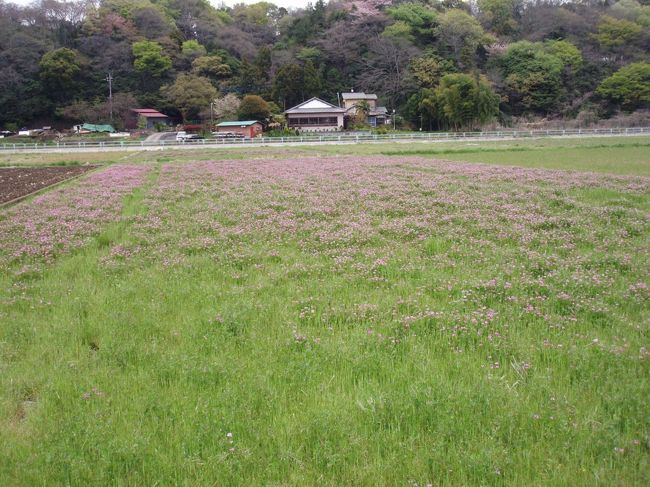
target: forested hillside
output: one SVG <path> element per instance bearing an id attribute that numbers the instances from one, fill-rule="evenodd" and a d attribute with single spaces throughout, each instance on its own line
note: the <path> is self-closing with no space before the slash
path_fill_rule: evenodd
<path id="1" fill-rule="evenodd" d="M 238 98 L 251 93 L 268 100 L 271 111 L 279 112 L 315 95 L 337 104 L 337 92 L 354 90 L 376 93 L 389 111 L 396 109 L 406 125 L 428 129 L 477 127 L 493 121 L 508 125 L 521 120 L 554 119 L 592 121 L 648 108 L 650 101 L 650 7 L 647 0 L 595 1 L 450 0 L 428 1 L 348 0 L 325 3 L 321 0 L 305 9 L 289 11 L 269 3 L 216 8 L 205 0 L 115 0 L 68 2 L 44 0 L 23 8 L 0 0 L 0 127 L 12 128 L 37 121 L 106 121 L 108 114 L 106 77 L 112 74 L 115 116 L 134 106 L 152 107 L 186 120 L 205 117 L 212 100 L 216 118 L 234 116 Z"/>

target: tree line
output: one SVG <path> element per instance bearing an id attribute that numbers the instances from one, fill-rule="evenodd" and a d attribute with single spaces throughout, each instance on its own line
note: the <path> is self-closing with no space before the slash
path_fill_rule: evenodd
<path id="1" fill-rule="evenodd" d="M 216 8 L 205 0 L 91 0 L 73 1 L 39 0 L 24 8 L 0 0 L 0 126 L 11 128 L 38 121 L 72 121 L 107 122 L 111 112 L 118 127 L 127 109 L 138 106 L 155 108 L 183 120 L 245 116 L 255 113 L 278 113 L 316 95 L 337 104 L 338 93 L 353 89 L 376 93 L 389 111 L 396 110 L 408 125 L 429 129 L 475 129 L 493 121 L 506 125 L 525 119 L 604 119 L 617 113 L 648 109 L 650 102 L 650 7 L 647 0 L 570 0 L 478 0 L 467 2 L 456 0 L 373 0 L 317 1 L 304 9 L 288 10 L 267 2 Z M 109 108 L 107 76 L 112 76 L 113 100 Z M 251 108 L 242 112 L 241 99 L 250 94 L 243 106 Z"/>

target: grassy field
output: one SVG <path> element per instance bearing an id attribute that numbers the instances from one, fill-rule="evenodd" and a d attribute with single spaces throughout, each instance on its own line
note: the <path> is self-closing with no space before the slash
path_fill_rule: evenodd
<path id="1" fill-rule="evenodd" d="M 279 147 L 177 150 L 169 149 L 157 152 L 138 152 L 64 153 L 18 154 L 0 153 L 0 166 L 38 165 L 108 164 L 122 162 L 150 162 L 157 163 L 205 160 L 243 160 L 294 157 L 317 157 L 343 155 L 390 155 L 413 156 L 524 167 L 597 172 L 650 176 L 649 154 L 650 150 L 650 137 L 645 136 L 629 137 L 598 137 L 579 139 L 533 139 L 475 142 L 459 141 L 424 143 L 419 142 L 405 143 L 341 144 Z"/>
<path id="2" fill-rule="evenodd" d="M 101 155 L 108 168 L 0 212 L 0 485 L 421 485 L 647 485 L 650 480 L 650 398 L 649 283 L 650 146 L 647 139 L 582 141 L 532 141 L 479 145 L 392 146 L 378 145 Z M 78 155 L 2 156 L 2 164 L 84 163 Z"/>

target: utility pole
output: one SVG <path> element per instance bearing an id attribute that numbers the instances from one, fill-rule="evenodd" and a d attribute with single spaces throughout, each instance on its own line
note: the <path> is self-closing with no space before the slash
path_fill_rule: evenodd
<path id="1" fill-rule="evenodd" d="M 109 71 L 107 78 L 106 76 L 105 80 L 108 82 L 109 88 L 109 102 L 110 118 L 110 122 L 113 123 L 113 106 L 112 87 L 112 83 L 114 79 Z"/>

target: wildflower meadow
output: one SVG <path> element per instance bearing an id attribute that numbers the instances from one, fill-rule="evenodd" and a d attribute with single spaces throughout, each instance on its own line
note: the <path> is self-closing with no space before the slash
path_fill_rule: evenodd
<path id="1" fill-rule="evenodd" d="M 228 160 L 120 162 L 0 211 L 0 477 L 5 485 L 432 485 L 646 485 L 650 478 L 650 426 L 649 257 L 650 177 L 627 174 L 561 170 L 445 161 L 413 155 L 293 156 Z"/>

